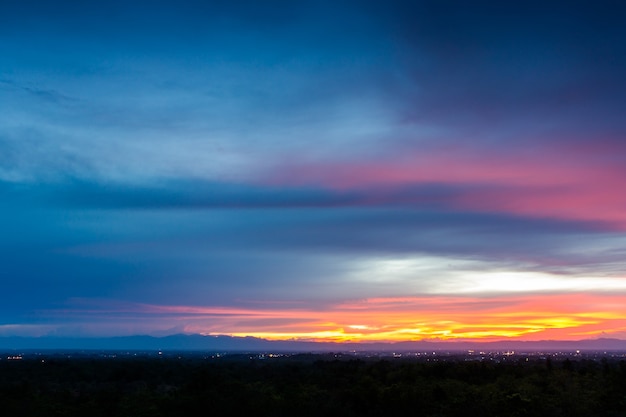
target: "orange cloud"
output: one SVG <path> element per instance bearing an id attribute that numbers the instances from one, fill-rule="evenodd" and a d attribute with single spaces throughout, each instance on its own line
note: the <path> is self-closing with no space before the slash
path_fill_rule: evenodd
<path id="1" fill-rule="evenodd" d="M 253 336 L 271 339 L 293 339 L 327 341 L 392 341 L 442 339 L 491 339 L 514 338 L 522 340 L 557 339 L 577 339 L 622 332 L 626 329 L 626 294 L 609 293 L 572 293 L 568 294 L 551 294 L 483 297 L 451 297 L 437 296 L 363 299 L 340 303 L 323 310 L 271 308 L 198 307 L 194 306 L 141 306 L 141 310 L 148 314 L 173 315 L 186 322 L 186 331 L 208 334 L 227 334 L 237 336 Z"/>
<path id="2" fill-rule="evenodd" d="M 162 331 L 168 328 L 182 329 L 186 332 L 217 335 L 252 336 L 275 340 L 349 341 L 358 342 L 430 340 L 486 340 L 507 339 L 530 340 L 578 340 L 582 338 L 619 337 L 626 335 L 626 293 L 618 292 L 562 293 L 446 296 L 442 295 L 373 298 L 342 301 L 322 307 L 301 303 L 241 302 L 241 306 L 208 306 L 160 305 L 96 301 L 91 305 L 88 300 L 77 300 L 75 308 L 45 313 L 50 317 L 56 315 L 81 321 L 115 327 L 130 326 L 134 331 L 138 329 Z M 116 318 L 122 322 L 113 323 Z"/>

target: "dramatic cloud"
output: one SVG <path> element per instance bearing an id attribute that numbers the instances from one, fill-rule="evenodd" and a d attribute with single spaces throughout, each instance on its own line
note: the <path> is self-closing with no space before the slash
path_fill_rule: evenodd
<path id="1" fill-rule="evenodd" d="M 349 340 L 390 340 L 432 338 L 584 338 L 603 334 L 625 337 L 626 253 L 626 198 L 621 189 L 626 177 L 626 47 L 625 8 L 617 2 L 364 1 L 326 2 L 248 1 L 50 2 L 2 1 L 0 16 L 0 165 L 1 335 L 100 335 L 189 332 L 288 338 Z"/>

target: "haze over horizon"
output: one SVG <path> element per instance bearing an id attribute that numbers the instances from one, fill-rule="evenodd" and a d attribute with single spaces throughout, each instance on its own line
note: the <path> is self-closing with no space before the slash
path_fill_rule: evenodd
<path id="1" fill-rule="evenodd" d="M 4 0 L 0 7 L 0 337 L 93 337 L 189 334 L 248 336 L 277 340 L 351 341 L 458 340 L 572 340 L 626 337 L 626 25 L 626 7 L 617 1 L 279 1 L 80 1 Z"/>

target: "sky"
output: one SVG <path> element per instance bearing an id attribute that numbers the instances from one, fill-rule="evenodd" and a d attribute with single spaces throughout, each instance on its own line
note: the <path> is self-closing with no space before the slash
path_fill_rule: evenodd
<path id="1" fill-rule="evenodd" d="M 0 336 L 57 336 L 90 337 L 190 333 L 324 341 L 476 340 L 574 340 L 605 337 L 626 339 L 626 27 L 626 7 L 621 1 L 251 1 L 72 1 L 0 0 Z"/>

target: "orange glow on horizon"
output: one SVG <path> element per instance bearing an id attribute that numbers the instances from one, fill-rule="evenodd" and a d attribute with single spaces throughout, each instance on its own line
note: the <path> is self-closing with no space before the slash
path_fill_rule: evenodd
<path id="1" fill-rule="evenodd" d="M 611 337 L 626 340 L 626 292 L 527 293 L 453 296 L 429 295 L 345 300 L 320 306 L 313 302 L 239 302 L 239 306 L 205 306 L 159 305 L 107 302 L 75 309 L 52 312 L 46 314 L 74 315 L 109 321 L 113 312 L 124 319 L 124 323 L 153 323 L 154 329 L 176 328 L 188 333 L 211 335 L 249 336 L 273 340 L 290 340 L 332 342 L 392 342 L 430 340 L 463 340 L 486 341 L 507 339 L 524 340 L 578 340 L 588 338 Z"/>
<path id="2" fill-rule="evenodd" d="M 170 311 L 174 309 L 192 321 L 185 331 L 214 335 L 249 336 L 275 340 L 286 340 L 354 342 L 437 340 L 483 340 L 506 339 L 533 340 L 551 339 L 570 340 L 596 336 L 624 335 L 626 330 L 626 312 L 615 309 L 626 304 L 626 295 L 606 294 L 576 294 L 549 294 L 503 297 L 414 297 L 365 299 L 338 304 L 323 311 L 313 311 L 308 309 L 292 310 L 241 309 L 222 307 L 216 309 L 180 306 L 163 308 Z"/>

